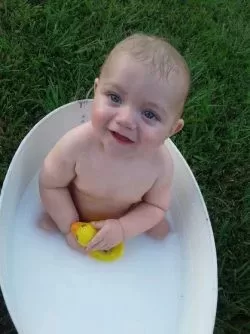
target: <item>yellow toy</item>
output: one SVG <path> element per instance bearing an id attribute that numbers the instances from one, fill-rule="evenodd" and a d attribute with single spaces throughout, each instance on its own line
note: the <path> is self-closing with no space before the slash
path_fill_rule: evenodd
<path id="1" fill-rule="evenodd" d="M 79 245 L 83 247 L 87 246 L 87 245 L 97 233 L 97 230 L 89 223 L 80 222 L 76 222 L 71 225 L 71 231 L 72 233 L 75 237 Z M 124 244 L 122 243 L 107 251 L 91 251 L 89 255 L 94 258 L 101 261 L 105 261 L 108 262 L 113 261 L 119 258 L 123 255 L 124 251 Z"/>

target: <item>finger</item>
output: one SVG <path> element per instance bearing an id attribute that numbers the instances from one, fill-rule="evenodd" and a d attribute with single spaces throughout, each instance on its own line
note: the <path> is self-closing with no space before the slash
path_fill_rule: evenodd
<path id="1" fill-rule="evenodd" d="M 94 250 L 107 251 L 111 249 L 115 246 L 112 242 L 111 244 L 106 238 L 104 239 L 102 240 L 104 241 L 100 241 L 97 245 L 94 246 L 92 250 Z"/>
<path id="2" fill-rule="evenodd" d="M 108 251 L 112 249 L 112 246 L 106 244 L 98 250 L 102 251 Z"/>
<path id="3" fill-rule="evenodd" d="M 96 222 L 92 222 L 91 225 L 96 228 L 99 229 L 103 228 L 104 224 L 104 222 L 102 221 L 98 221 Z"/>
<path id="4" fill-rule="evenodd" d="M 92 248 L 91 249 L 90 251 L 103 251 L 108 249 L 108 246 L 105 241 L 103 241 L 99 243 Z"/>
<path id="5" fill-rule="evenodd" d="M 97 245 L 101 242 L 102 242 L 104 238 L 103 233 L 99 232 L 98 232 L 94 238 L 89 242 L 86 248 L 87 251 L 91 249 Z"/>

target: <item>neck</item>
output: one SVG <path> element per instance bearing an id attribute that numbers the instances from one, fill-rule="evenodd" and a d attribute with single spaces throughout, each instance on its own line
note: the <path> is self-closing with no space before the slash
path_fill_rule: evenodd
<path id="1" fill-rule="evenodd" d="M 113 152 L 105 148 L 105 146 L 99 139 L 98 141 L 98 147 L 101 153 L 105 155 L 108 158 L 114 159 L 118 162 L 123 162 L 142 161 L 147 161 L 155 159 L 156 154 L 160 151 L 157 149 L 151 150 L 141 152 L 140 150 L 132 152 L 122 154 L 119 152 Z"/>

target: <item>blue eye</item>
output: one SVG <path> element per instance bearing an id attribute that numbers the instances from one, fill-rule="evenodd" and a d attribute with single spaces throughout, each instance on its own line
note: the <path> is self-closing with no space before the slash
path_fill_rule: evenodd
<path id="1" fill-rule="evenodd" d="M 122 101 L 121 100 L 120 96 L 116 94 L 112 93 L 108 95 L 110 96 L 109 97 L 112 102 L 112 103 L 117 104 L 121 104 Z"/>
<path id="2" fill-rule="evenodd" d="M 144 110 L 142 113 L 146 119 L 151 120 L 159 120 L 158 116 L 153 112 L 149 110 Z"/>

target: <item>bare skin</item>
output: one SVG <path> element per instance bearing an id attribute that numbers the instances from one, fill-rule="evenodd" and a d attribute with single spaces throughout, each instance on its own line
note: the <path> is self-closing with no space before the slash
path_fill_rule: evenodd
<path id="1" fill-rule="evenodd" d="M 59 229 L 65 236 L 68 243 L 71 247 L 84 253 L 86 251 L 79 247 L 70 232 L 70 225 L 76 221 L 99 221 L 98 226 L 99 232 L 87 247 L 87 251 L 108 249 L 123 241 L 146 232 L 151 237 L 158 239 L 164 239 L 168 233 L 168 225 L 165 219 L 165 214 L 169 207 L 170 192 L 173 173 L 173 164 L 170 154 L 164 144 L 165 139 L 181 130 L 184 121 L 178 117 L 184 101 L 178 95 L 178 82 L 180 78 L 174 74 L 170 84 L 155 77 L 141 65 L 126 56 L 120 58 L 106 74 L 95 82 L 95 94 L 91 121 L 75 128 L 70 131 L 58 142 L 45 159 L 39 178 L 40 194 L 46 212 L 40 224 L 46 229 Z"/>
<path id="2" fill-rule="evenodd" d="M 85 252 L 77 244 L 69 231 L 71 223 L 76 220 L 83 221 L 95 221 L 111 219 L 118 219 L 126 214 L 131 207 L 143 201 L 143 196 L 153 185 L 157 177 L 159 164 L 161 159 L 161 154 L 169 154 L 164 147 L 159 153 L 158 160 L 154 155 L 151 160 L 145 159 L 131 161 L 128 165 L 122 160 L 107 156 L 103 151 L 95 135 L 91 123 L 87 123 L 71 130 L 67 135 L 63 137 L 49 154 L 45 160 L 43 168 L 40 176 L 40 192 L 45 208 L 49 191 L 60 190 L 68 191 L 68 195 L 73 199 L 71 205 L 67 204 L 62 206 L 60 202 L 57 209 L 55 204 L 52 208 L 46 207 L 51 214 L 45 213 L 40 223 L 43 228 L 47 230 L 59 230 L 65 234 L 68 244 L 73 248 Z M 168 232 L 168 223 L 163 219 L 158 226 L 152 227 L 149 231 L 149 236 L 159 239 L 164 238 Z M 72 219 L 60 219 L 61 215 L 64 211 Z M 135 230 L 133 234 L 137 235 L 138 226 Z M 63 160 L 64 155 L 67 156 L 67 162 Z M 171 164 L 168 172 L 172 172 Z M 166 195 L 164 202 L 168 200 Z M 166 180 L 169 178 L 165 174 Z M 54 221 L 51 217 L 55 217 Z"/>

